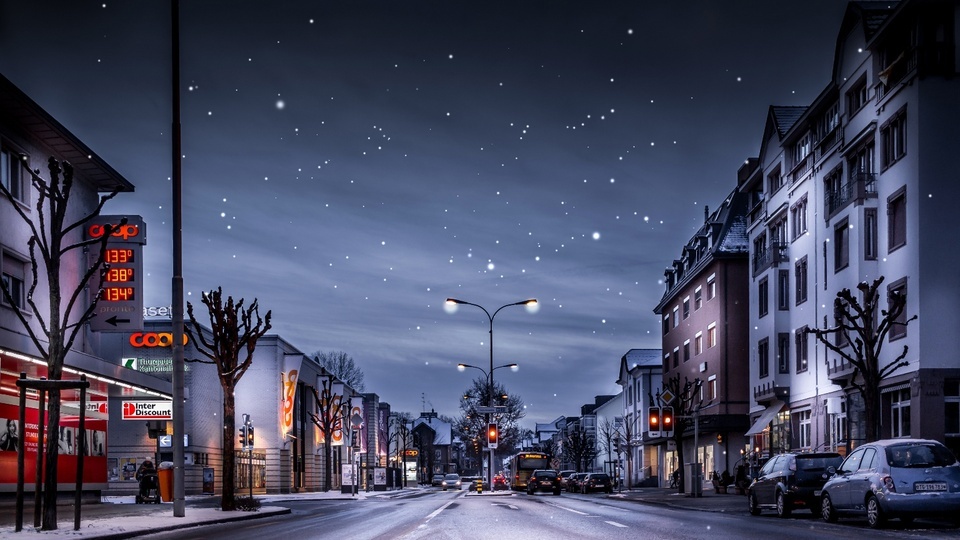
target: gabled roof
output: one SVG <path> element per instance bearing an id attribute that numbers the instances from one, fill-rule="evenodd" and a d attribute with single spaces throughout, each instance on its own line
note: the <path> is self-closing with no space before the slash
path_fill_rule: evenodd
<path id="1" fill-rule="evenodd" d="M 38 141 L 57 154 L 56 158 L 67 160 L 74 167 L 78 176 L 94 183 L 100 191 L 110 191 L 117 189 L 122 192 L 134 192 L 134 186 L 48 113 L 4 76 L 0 74 L 0 125 L 9 130 L 13 130 L 20 136 Z"/>
<path id="2" fill-rule="evenodd" d="M 807 111 L 807 106 L 770 106 L 770 117 L 772 124 L 781 140 L 803 115 Z"/>
<path id="3" fill-rule="evenodd" d="M 635 371 L 639 371 L 643 369 L 662 369 L 662 361 L 661 359 L 662 349 L 631 349 L 621 357 L 619 376 L 616 382 L 621 385 L 626 384 L 631 373 Z"/>

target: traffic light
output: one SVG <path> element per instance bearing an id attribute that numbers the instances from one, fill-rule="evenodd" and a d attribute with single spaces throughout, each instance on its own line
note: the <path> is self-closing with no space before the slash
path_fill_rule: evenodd
<path id="1" fill-rule="evenodd" d="M 247 426 L 246 435 L 246 446 L 251 449 L 255 448 L 254 447 L 254 425 L 249 425 L 251 426 Z"/>
<path id="2" fill-rule="evenodd" d="M 244 424 L 239 427 L 239 442 L 241 447 L 245 448 L 247 445 L 247 428 Z"/>
<path id="3" fill-rule="evenodd" d="M 665 437 L 672 437 L 674 434 L 674 412 L 672 407 L 663 407 L 661 413 L 662 435 Z"/>
<path id="4" fill-rule="evenodd" d="M 661 437 L 661 409 L 658 407 L 650 407 L 648 415 L 648 435 L 652 438 L 657 438 Z"/>
<path id="5" fill-rule="evenodd" d="M 497 448 L 498 445 L 499 433 L 498 427 L 496 423 L 489 423 L 487 432 L 488 440 L 488 448 Z"/>

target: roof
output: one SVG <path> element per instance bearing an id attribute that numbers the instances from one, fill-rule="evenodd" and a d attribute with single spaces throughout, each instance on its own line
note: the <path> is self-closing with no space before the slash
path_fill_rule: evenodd
<path id="1" fill-rule="evenodd" d="M 38 141 L 57 155 L 56 157 L 70 162 L 79 176 L 91 182 L 101 191 L 112 191 L 116 189 L 122 192 L 134 192 L 134 185 L 109 165 L 85 144 L 10 81 L 0 74 L 0 124 L 6 129 L 15 130 L 21 136 Z"/>
<path id="2" fill-rule="evenodd" d="M 807 110 L 807 106 L 770 106 L 770 112 L 771 118 L 778 134 L 781 139 L 784 137 Z"/>

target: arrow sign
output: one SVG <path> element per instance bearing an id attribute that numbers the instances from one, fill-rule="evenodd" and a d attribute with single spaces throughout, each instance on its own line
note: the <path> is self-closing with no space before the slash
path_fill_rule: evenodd
<path id="1" fill-rule="evenodd" d="M 115 315 L 105 320 L 105 322 L 113 326 L 117 326 L 118 324 L 119 323 L 128 324 L 132 321 L 129 319 L 118 319 Z"/>

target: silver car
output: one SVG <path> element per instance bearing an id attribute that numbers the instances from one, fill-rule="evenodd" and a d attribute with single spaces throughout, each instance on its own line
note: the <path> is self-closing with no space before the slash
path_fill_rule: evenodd
<path id="1" fill-rule="evenodd" d="M 871 528 L 881 528 L 889 518 L 897 518 L 907 523 L 915 517 L 929 517 L 953 520 L 960 518 L 960 464 L 950 450 L 938 441 L 917 439 L 888 439 L 862 445 L 851 453 L 822 488 L 821 515 L 825 521 L 834 522 L 842 515 L 865 515 Z"/>

